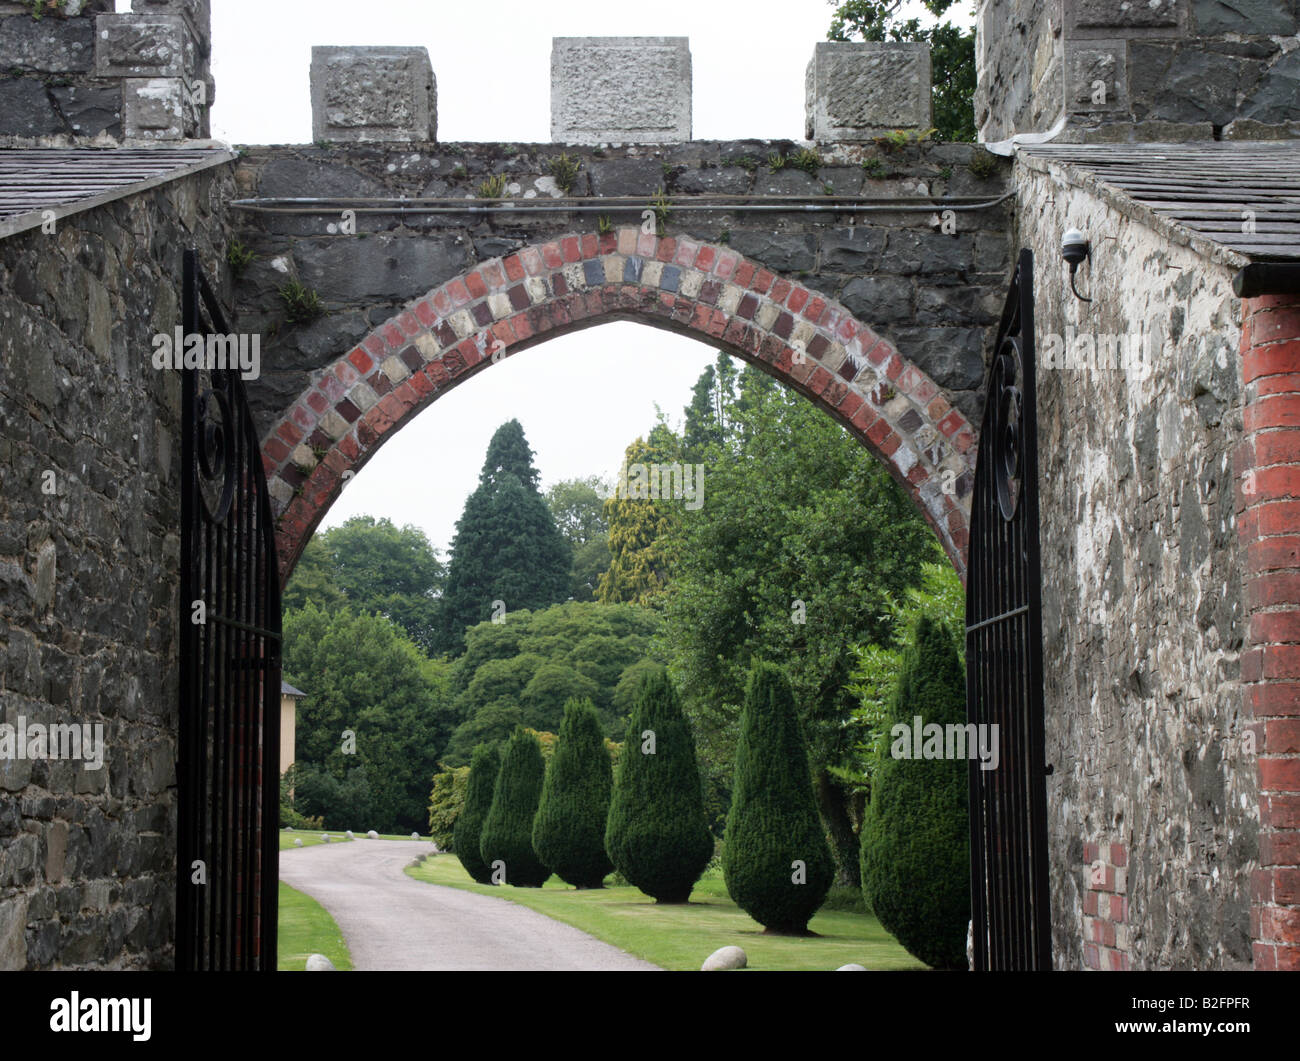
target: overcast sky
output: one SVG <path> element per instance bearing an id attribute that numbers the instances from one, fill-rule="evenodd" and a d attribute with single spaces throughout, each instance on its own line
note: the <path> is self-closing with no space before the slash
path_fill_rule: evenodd
<path id="1" fill-rule="evenodd" d="M 693 134 L 697 139 L 800 138 L 803 132 L 804 72 L 816 41 L 825 39 L 834 8 L 825 0 L 667 0 L 641 5 L 604 0 L 449 2 L 442 0 L 213 0 L 213 135 L 236 145 L 310 142 L 309 49 L 314 45 L 411 45 L 427 47 L 437 81 L 439 140 L 549 142 L 550 56 L 552 36 L 687 36 L 693 67 Z M 363 512 L 421 526 L 444 556 L 467 495 L 474 488 L 489 436 L 505 420 L 520 419 L 545 484 L 590 473 L 613 477 L 627 443 L 654 424 L 656 403 L 677 423 L 696 377 L 716 353 L 703 343 L 620 321 L 554 340 L 505 360 L 439 399 L 387 442 L 328 512 L 324 528 Z"/>

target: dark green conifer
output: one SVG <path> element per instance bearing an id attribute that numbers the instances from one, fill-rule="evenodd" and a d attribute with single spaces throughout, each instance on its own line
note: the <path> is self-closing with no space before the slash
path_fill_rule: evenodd
<path id="1" fill-rule="evenodd" d="M 823 902 L 833 880 L 835 866 L 816 807 L 806 749 L 788 680 L 777 665 L 759 662 L 751 670 L 742 711 L 731 804 L 728 816 L 722 866 L 729 895 L 741 908 L 770 931 L 791 934 L 805 933 L 810 919 Z"/>
<path id="2" fill-rule="evenodd" d="M 570 699 L 565 705 L 557 745 L 546 771 L 539 808 L 533 826 L 533 848 L 543 863 L 562 879 L 578 888 L 599 888 L 613 867 L 603 845 L 612 788 L 612 766 L 596 709 L 589 700 Z"/>
<path id="3" fill-rule="evenodd" d="M 913 717 L 920 716 L 923 725 L 965 724 L 965 680 L 952 633 L 942 624 L 923 616 L 907 648 L 887 720 L 892 732 L 875 769 L 870 806 L 862 830 L 862 879 L 864 899 L 882 925 L 914 956 L 936 968 L 966 968 L 965 942 L 970 912 L 968 815 L 968 759 L 920 758 L 923 749 L 912 748 Z"/>
<path id="4" fill-rule="evenodd" d="M 712 855 L 713 841 L 706 820 L 693 738 L 667 674 L 662 669 L 646 675 L 634 703 L 614 789 L 605 837 L 605 848 L 615 867 L 636 887 L 663 903 L 684 903 Z"/>
<path id="5" fill-rule="evenodd" d="M 491 876 L 496 868 L 504 869 L 504 883 L 522 887 L 540 887 L 550 875 L 550 871 L 538 858 L 532 847 L 533 822 L 538 808 L 545 770 L 545 764 L 539 742 L 534 734 L 521 726 L 516 728 L 506 746 L 497 778 L 491 807 L 483 826 L 480 839 L 480 854 Z"/>
<path id="6" fill-rule="evenodd" d="M 479 850 L 482 827 L 490 809 L 500 764 L 499 754 L 495 746 L 481 744 L 473 748 L 464 806 L 455 823 L 453 834 L 453 849 L 465 869 L 475 881 L 485 884 L 490 883 L 490 870 L 483 861 Z"/>

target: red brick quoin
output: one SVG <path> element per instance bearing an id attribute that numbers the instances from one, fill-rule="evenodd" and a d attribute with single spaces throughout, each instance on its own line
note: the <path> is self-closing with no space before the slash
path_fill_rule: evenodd
<path id="1" fill-rule="evenodd" d="M 416 300 L 321 372 L 262 440 L 263 458 L 275 513 L 281 578 L 286 581 L 308 539 L 341 489 L 395 430 L 447 390 L 503 358 L 561 334 L 615 319 L 628 319 L 691 336 L 750 362 L 802 393 L 840 422 L 885 464 L 915 502 L 964 580 L 970 486 L 975 456 L 975 430 L 927 375 L 840 305 L 801 284 L 783 278 L 726 247 L 626 228 L 607 234 L 573 234 L 485 262 Z"/>
<path id="2" fill-rule="evenodd" d="M 1241 350 L 1245 398 L 1243 438 L 1235 454 L 1239 540 L 1245 560 L 1248 631 L 1242 657 L 1244 711 L 1258 758 L 1260 814 L 1259 869 L 1254 873 L 1251 924 L 1255 969 L 1300 970 L 1300 296 L 1261 296 L 1244 300 Z"/>
<path id="3" fill-rule="evenodd" d="M 1128 932 L 1127 853 L 1125 846 L 1118 843 L 1084 843 L 1083 917 L 1084 961 L 1087 969 L 1107 971 L 1120 971 L 1130 969 Z"/>

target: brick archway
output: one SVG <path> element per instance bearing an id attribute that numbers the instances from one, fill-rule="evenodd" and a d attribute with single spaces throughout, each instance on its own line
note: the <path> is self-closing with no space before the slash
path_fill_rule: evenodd
<path id="1" fill-rule="evenodd" d="M 497 361 L 560 334 L 615 320 L 632 320 L 694 337 L 759 367 L 804 395 L 836 419 L 881 460 L 914 501 L 964 581 L 975 432 L 965 416 L 949 403 L 933 380 L 839 304 L 722 246 L 681 237 L 660 237 L 626 227 L 610 234 L 570 234 L 481 264 L 414 301 L 323 370 L 263 438 L 262 450 L 276 517 L 281 579 L 286 581 L 306 543 L 346 481 L 396 431 L 441 394 Z"/>

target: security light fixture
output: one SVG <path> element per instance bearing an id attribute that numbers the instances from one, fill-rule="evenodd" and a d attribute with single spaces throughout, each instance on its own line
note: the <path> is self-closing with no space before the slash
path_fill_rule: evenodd
<path id="1" fill-rule="evenodd" d="M 1081 301 L 1088 302 L 1093 301 L 1079 294 L 1075 285 L 1075 275 L 1078 265 L 1090 257 L 1090 246 L 1089 242 L 1082 232 L 1074 228 L 1066 230 L 1062 238 L 1061 252 L 1070 269 L 1070 287 L 1075 296 Z"/>

